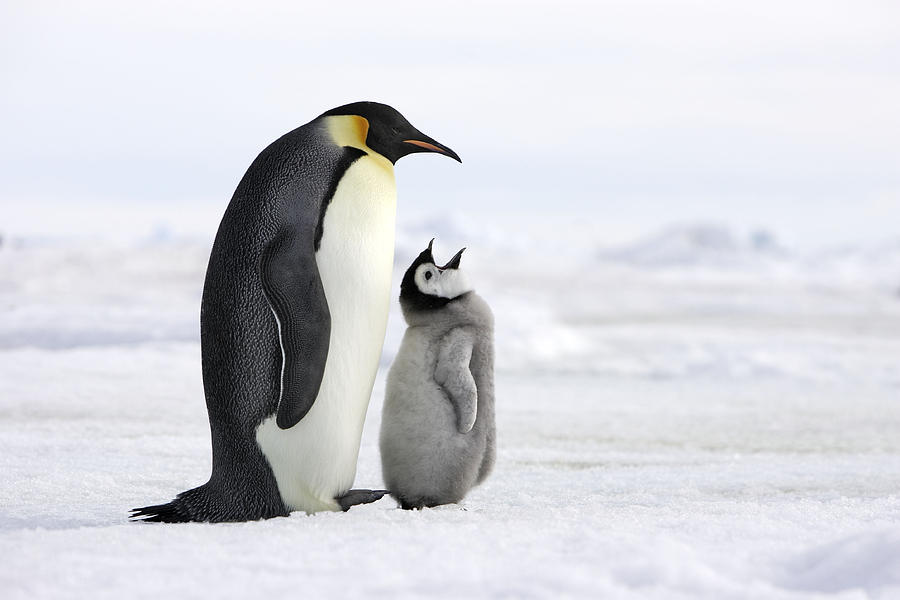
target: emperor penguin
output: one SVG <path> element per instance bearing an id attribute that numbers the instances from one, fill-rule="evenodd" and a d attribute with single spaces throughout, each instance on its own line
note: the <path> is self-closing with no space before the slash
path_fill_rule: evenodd
<path id="1" fill-rule="evenodd" d="M 436 266 L 430 245 L 413 262 L 404 275 L 401 285 L 400 305 L 408 327 L 388 374 L 380 435 L 380 446 L 384 481 L 391 494 L 405 510 L 459 502 L 472 487 L 482 482 L 492 470 L 495 458 L 495 421 L 493 367 L 493 315 L 487 303 L 474 292 L 460 266 L 462 249 L 443 267 Z"/>
<path id="2" fill-rule="evenodd" d="M 259 154 L 239 183 L 221 221 L 208 264 L 201 304 L 202 374 L 211 432 L 213 470 L 208 482 L 178 495 L 172 502 L 132 510 L 132 518 L 165 522 L 254 520 L 288 515 L 292 511 L 336 511 L 381 498 L 385 491 L 353 490 L 361 433 L 383 343 L 389 307 L 394 246 L 396 198 L 394 163 L 410 153 L 435 152 L 462 162 L 454 151 L 417 130 L 395 108 L 375 102 L 357 102 L 332 109 L 276 140 Z"/>

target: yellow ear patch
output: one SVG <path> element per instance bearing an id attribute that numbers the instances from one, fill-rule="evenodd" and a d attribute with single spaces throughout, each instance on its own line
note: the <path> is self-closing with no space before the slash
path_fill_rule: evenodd
<path id="1" fill-rule="evenodd" d="M 337 115 L 327 117 L 326 126 L 329 134 L 335 144 L 342 147 L 347 146 L 357 148 L 365 152 L 383 167 L 393 172 L 393 165 L 389 160 L 366 145 L 366 140 L 369 127 L 369 120 L 357 115 Z"/>
<path id="2" fill-rule="evenodd" d="M 352 115 L 340 115 L 327 117 L 327 125 L 329 133 L 336 144 L 340 146 L 351 146 L 369 152 L 369 150 L 365 143 L 369 126 L 368 120 L 360 116 Z"/>

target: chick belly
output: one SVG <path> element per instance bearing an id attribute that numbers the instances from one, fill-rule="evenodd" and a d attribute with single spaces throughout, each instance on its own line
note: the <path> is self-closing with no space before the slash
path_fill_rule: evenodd
<path id="1" fill-rule="evenodd" d="M 461 434 L 457 431 L 455 410 L 447 397 L 434 381 L 406 387 L 419 389 L 418 393 L 402 402 L 391 403 L 383 416 L 383 427 L 381 445 L 385 483 L 395 497 L 407 499 L 429 498 L 442 503 L 458 501 L 473 484 L 477 474 L 472 452 L 477 440 L 471 434 Z"/>

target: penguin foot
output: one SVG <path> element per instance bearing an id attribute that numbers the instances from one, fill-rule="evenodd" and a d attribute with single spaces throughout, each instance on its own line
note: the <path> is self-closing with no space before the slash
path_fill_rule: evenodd
<path id="1" fill-rule="evenodd" d="M 343 495 L 335 498 L 341 508 L 344 512 L 348 511 L 354 505 L 371 503 L 381 499 L 385 495 L 390 492 L 387 490 L 352 489 Z"/>
<path id="2" fill-rule="evenodd" d="M 439 510 L 461 510 L 466 511 L 467 509 L 458 503 L 462 500 L 458 498 L 443 498 L 427 496 L 405 497 L 396 497 L 399 506 L 404 510 L 421 510 L 425 508 L 435 508 Z"/>

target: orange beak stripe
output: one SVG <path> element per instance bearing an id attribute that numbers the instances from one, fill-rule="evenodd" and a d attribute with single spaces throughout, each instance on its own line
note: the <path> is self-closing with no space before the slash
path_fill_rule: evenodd
<path id="1" fill-rule="evenodd" d="M 430 143 L 422 141 L 416 140 L 404 140 L 404 143 L 409 143 L 423 148 L 432 151 L 441 153 L 446 154 L 446 151 Z"/>

